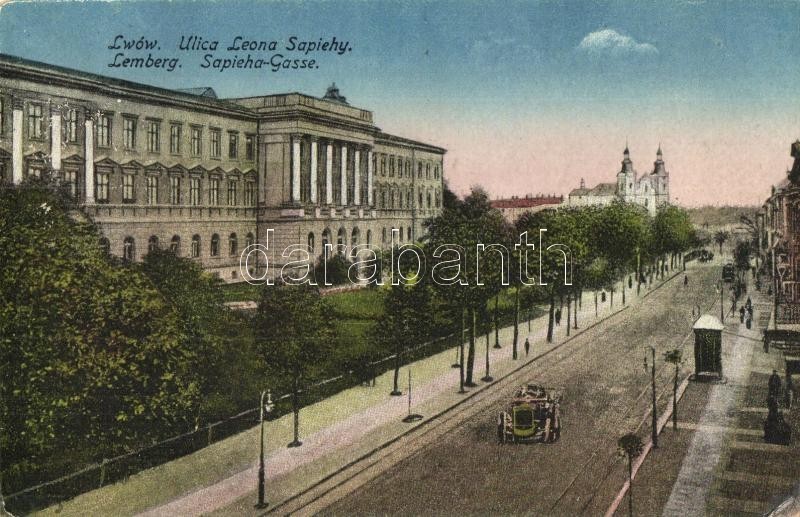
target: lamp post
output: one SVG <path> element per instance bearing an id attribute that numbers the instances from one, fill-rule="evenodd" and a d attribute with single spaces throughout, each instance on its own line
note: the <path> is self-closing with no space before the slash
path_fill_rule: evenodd
<path id="1" fill-rule="evenodd" d="M 273 410 L 274 404 L 271 398 L 271 390 L 266 390 L 261 392 L 260 403 L 260 453 L 259 460 L 258 483 L 258 501 L 257 508 L 265 508 L 268 504 L 265 500 L 265 462 L 264 439 L 264 413 L 269 413 Z M 267 399 L 265 404 L 264 398 L 266 394 Z"/>
<path id="2" fill-rule="evenodd" d="M 652 355 L 651 376 L 652 398 L 652 438 L 653 448 L 658 448 L 657 418 L 656 391 L 655 380 L 655 349 L 653 346 L 649 346 Z M 647 355 L 645 351 L 644 364 L 645 372 L 648 368 L 647 359 Z"/>

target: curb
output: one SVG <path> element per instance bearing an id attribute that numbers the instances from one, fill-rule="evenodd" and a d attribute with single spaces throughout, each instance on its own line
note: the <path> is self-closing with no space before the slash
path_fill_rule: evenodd
<path id="1" fill-rule="evenodd" d="M 482 385 L 454 404 L 423 420 L 415 426 L 390 439 L 337 469 L 308 487 L 271 507 L 259 515 L 266 515 L 276 512 L 341 474 L 350 468 L 423 428 L 428 424 L 435 421 L 440 417 L 460 407 L 477 395 L 494 386 L 540 359 L 560 348 L 590 330 L 630 308 L 631 304 L 626 304 L 616 311 L 596 321 L 587 327 L 580 329 L 562 342 L 530 359 L 504 374 L 491 383 Z M 355 473 L 345 479 L 338 482 L 323 493 L 315 496 L 302 506 L 307 506 L 348 481 L 359 473 Z M 682 272 L 678 272 L 664 280 L 641 297 L 638 301 L 644 300 L 648 295 L 662 287 Z"/>

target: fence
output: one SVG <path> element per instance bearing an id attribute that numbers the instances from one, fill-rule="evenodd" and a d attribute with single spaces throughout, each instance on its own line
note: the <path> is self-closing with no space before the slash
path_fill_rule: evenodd
<path id="1" fill-rule="evenodd" d="M 127 478 L 133 474 L 195 452 L 218 441 L 249 429 L 258 423 L 260 408 L 254 407 L 227 418 L 127 453 L 105 459 L 85 466 L 79 470 L 39 484 L 5 495 L 5 501 L 11 512 L 28 513 L 74 497 L 80 494 Z M 301 390 L 301 404 L 307 406 L 348 388 L 358 385 L 393 368 L 397 357 L 393 354 L 369 363 L 370 376 L 363 371 L 349 370 L 341 374 L 312 384 Z M 407 364 L 459 345 L 456 332 L 435 338 L 401 353 L 401 364 Z M 270 416 L 270 420 L 291 412 L 291 393 L 277 395 L 275 409 Z M 513 321 L 513 310 L 504 312 L 498 320 L 500 327 Z M 527 321 L 521 318 L 520 325 Z M 465 335 L 470 333 L 467 327 Z"/>

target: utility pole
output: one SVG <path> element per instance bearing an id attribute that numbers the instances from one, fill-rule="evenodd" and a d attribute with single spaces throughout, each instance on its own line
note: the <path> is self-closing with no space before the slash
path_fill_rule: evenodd
<path id="1" fill-rule="evenodd" d="M 270 413 L 275 405 L 271 399 L 271 391 L 267 390 L 261 392 L 260 403 L 260 453 L 259 460 L 258 483 L 258 499 L 257 508 L 265 508 L 268 504 L 265 500 L 265 466 L 264 433 L 264 424 L 265 412 Z M 267 399 L 266 404 L 264 400 L 266 394 Z"/>
<path id="2" fill-rule="evenodd" d="M 656 391 L 655 378 L 656 371 L 655 368 L 655 349 L 653 346 L 649 346 L 652 356 L 651 376 L 652 398 L 652 438 L 653 448 L 658 448 L 657 418 Z M 645 351 L 644 366 L 646 372 L 648 368 L 646 352 Z"/>

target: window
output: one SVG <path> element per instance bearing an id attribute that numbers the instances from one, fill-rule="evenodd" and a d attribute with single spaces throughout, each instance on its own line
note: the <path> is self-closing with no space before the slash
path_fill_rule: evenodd
<path id="1" fill-rule="evenodd" d="M 43 136 L 43 112 L 42 105 L 38 104 L 29 104 L 28 109 L 28 137 L 34 139 L 41 139 Z"/>
<path id="2" fill-rule="evenodd" d="M 98 119 L 96 128 L 97 138 L 97 145 L 101 147 L 110 147 L 112 139 L 112 127 L 111 116 L 108 114 L 101 114 Z"/>
<path id="3" fill-rule="evenodd" d="M 148 253 L 157 250 L 159 247 L 159 240 L 157 236 L 151 236 L 148 241 Z"/>
<path id="4" fill-rule="evenodd" d="M 434 167 L 434 179 L 438 179 L 439 177 L 439 167 L 438 165 Z"/>
<path id="5" fill-rule="evenodd" d="M 135 202 L 135 191 L 134 186 L 135 176 L 132 174 L 123 174 L 122 178 L 123 180 L 123 203 L 131 203 Z"/>
<path id="6" fill-rule="evenodd" d="M 36 160 L 38 161 L 29 163 L 27 167 L 27 171 L 28 177 L 38 178 L 42 178 L 44 168 L 40 161 Z"/>
<path id="7" fill-rule="evenodd" d="M 246 237 L 245 245 L 248 247 L 252 246 L 254 243 L 254 237 L 252 233 L 248 233 Z"/>
<path id="8" fill-rule="evenodd" d="M 181 150 L 182 125 L 174 123 L 170 127 L 170 154 L 180 154 Z"/>
<path id="9" fill-rule="evenodd" d="M 229 147 L 228 152 L 229 158 L 234 159 L 238 157 L 238 133 L 229 133 Z"/>
<path id="10" fill-rule="evenodd" d="M 426 196 L 427 206 L 428 209 L 432 208 L 431 207 L 431 195 L 429 191 Z"/>
<path id="11" fill-rule="evenodd" d="M 394 156 L 390 156 L 389 167 L 389 177 L 393 177 L 395 173 L 395 160 Z"/>
<path id="12" fill-rule="evenodd" d="M 69 109 L 65 115 L 63 131 L 64 140 L 69 143 L 76 143 L 78 139 L 78 115 L 76 109 Z"/>
<path id="13" fill-rule="evenodd" d="M 200 178 L 190 178 L 190 205 L 195 206 L 200 206 Z"/>
<path id="14" fill-rule="evenodd" d="M 238 182 L 234 180 L 229 180 L 228 183 L 228 198 L 227 198 L 229 206 L 237 206 L 237 192 Z"/>
<path id="15" fill-rule="evenodd" d="M 73 169 L 64 169 L 63 173 L 63 181 L 72 197 L 77 197 L 77 170 Z"/>
<path id="16" fill-rule="evenodd" d="M 209 205 L 214 206 L 219 205 L 219 179 L 211 178 L 209 184 Z"/>
<path id="17" fill-rule="evenodd" d="M 147 138 L 147 150 L 150 152 L 160 152 L 160 122 L 151 120 L 152 121 L 148 121 Z"/>
<path id="18" fill-rule="evenodd" d="M 384 176 L 386 175 L 386 159 L 385 155 L 382 155 L 381 160 L 381 165 L 380 170 L 381 168 L 381 175 Z"/>
<path id="19" fill-rule="evenodd" d="M 179 256 L 180 250 L 180 238 L 178 235 L 174 235 L 171 240 L 170 246 L 170 250 L 174 255 Z"/>
<path id="20" fill-rule="evenodd" d="M 238 241 L 236 233 L 231 233 L 229 237 L 229 256 L 233 256 L 237 255 L 238 251 Z"/>
<path id="21" fill-rule="evenodd" d="M 246 135 L 246 160 L 251 161 L 255 160 L 255 137 L 252 135 Z"/>
<path id="22" fill-rule="evenodd" d="M 430 179 L 430 164 L 426 164 L 425 169 L 425 177 L 426 179 Z"/>
<path id="23" fill-rule="evenodd" d="M 387 238 L 387 230 L 384 226 L 382 229 L 382 242 L 386 242 Z"/>
<path id="24" fill-rule="evenodd" d="M 131 237 L 125 237 L 123 245 L 123 254 L 122 258 L 126 261 L 131 262 L 135 259 L 135 240 Z"/>
<path id="25" fill-rule="evenodd" d="M 173 175 L 170 179 L 170 204 L 176 205 L 180 204 L 181 200 L 181 194 L 180 190 L 181 186 L 181 178 Z"/>
<path id="26" fill-rule="evenodd" d="M 218 158 L 221 156 L 221 133 L 219 129 L 210 129 L 210 144 L 211 148 L 210 151 L 211 157 Z"/>
<path id="27" fill-rule="evenodd" d="M 192 238 L 190 254 L 192 258 L 198 258 L 200 255 L 200 244 L 201 244 L 199 235 L 195 234 Z"/>
<path id="28" fill-rule="evenodd" d="M 192 155 L 196 156 L 200 156 L 202 152 L 202 143 L 201 139 L 202 135 L 202 128 L 198 127 L 191 127 L 191 151 Z"/>
<path id="29" fill-rule="evenodd" d="M 423 166 L 422 163 L 418 163 L 418 178 L 421 179 L 422 177 Z"/>
<path id="30" fill-rule="evenodd" d="M 412 231 L 411 227 L 407 227 L 407 240 L 411 241 L 410 240 L 412 239 Z"/>
<path id="31" fill-rule="evenodd" d="M 102 203 L 107 203 L 109 200 L 109 174 L 97 174 L 96 179 L 96 188 L 95 197 L 97 202 Z"/>
<path id="32" fill-rule="evenodd" d="M 385 191 L 381 191 L 381 200 L 380 204 L 381 208 L 386 208 L 386 193 Z"/>
<path id="33" fill-rule="evenodd" d="M 213 234 L 211 239 L 210 252 L 210 256 L 214 257 L 219 256 L 219 238 L 218 234 Z"/>
<path id="34" fill-rule="evenodd" d="M 136 131 L 137 119 L 129 117 L 125 117 L 123 120 L 123 143 L 125 149 L 135 149 L 136 145 Z"/>
<path id="35" fill-rule="evenodd" d="M 244 194 L 245 198 L 244 201 L 245 205 L 250 206 L 255 205 L 255 182 L 251 181 L 245 181 Z"/>
<path id="36" fill-rule="evenodd" d="M 418 207 L 421 208 L 423 207 L 423 194 L 421 190 L 420 189 L 418 196 Z"/>
<path id="37" fill-rule="evenodd" d="M 307 237 L 307 244 L 309 253 L 312 255 L 314 254 L 315 241 L 315 237 L 313 232 L 310 232 Z"/>
<path id="38" fill-rule="evenodd" d="M 152 205 L 158 204 L 158 177 L 154 176 L 147 176 L 146 181 L 146 192 L 147 204 Z"/>
<path id="39" fill-rule="evenodd" d="M 99 245 L 101 252 L 105 255 L 109 255 L 110 253 L 110 243 L 108 239 L 104 237 L 101 237 L 99 241 Z"/>

